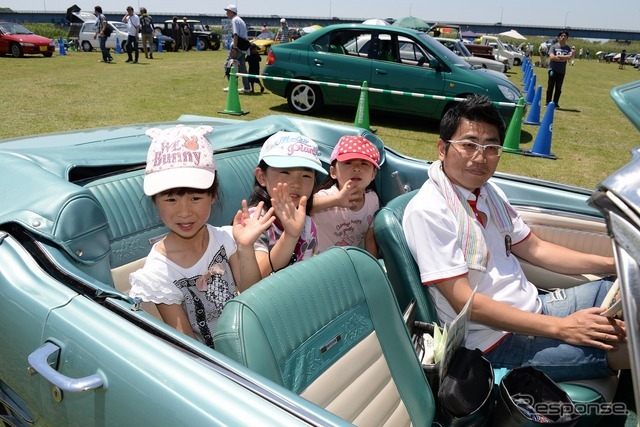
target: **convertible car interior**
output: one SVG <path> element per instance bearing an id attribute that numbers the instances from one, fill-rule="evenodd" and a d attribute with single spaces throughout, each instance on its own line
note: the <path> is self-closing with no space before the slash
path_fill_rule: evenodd
<path id="1" fill-rule="evenodd" d="M 186 125 L 212 124 L 216 129 L 208 137 L 214 147 L 220 183 L 219 197 L 213 206 L 210 222 L 217 226 L 229 224 L 239 206 L 253 191 L 253 173 L 263 141 L 278 130 L 299 131 L 318 142 L 326 169 L 333 144 L 344 134 L 362 134 L 376 144 L 382 153 L 381 164 L 375 183 L 382 207 L 375 218 L 375 235 L 381 250 L 382 260 L 376 260 L 357 248 L 337 248 L 273 274 L 229 302 L 223 312 L 215 339 L 216 351 L 256 373 L 352 423 L 360 425 L 430 425 L 434 415 L 434 401 L 402 318 L 402 312 L 413 298 L 417 301 L 417 320 L 429 322 L 438 320 L 403 237 L 401 221 L 405 206 L 426 179 L 429 163 L 401 156 L 385 146 L 371 131 L 288 116 L 274 116 L 249 122 L 186 116 L 177 121 Z M 203 355 L 207 349 L 162 323 L 154 305 L 140 304 L 128 297 L 128 275 L 142 266 L 151 246 L 167 232 L 150 200 L 143 193 L 144 162 L 150 139 L 144 135 L 148 125 L 120 130 L 114 128 L 101 135 L 102 143 L 88 144 L 75 152 L 71 150 L 56 150 L 55 144 L 65 146 L 65 134 L 34 141 L 23 149 L 9 142 L 0 148 L 0 160 L 7 172 L 30 179 L 16 180 L 4 191 L 6 198 L 25 201 L 18 209 L 3 208 L 0 219 L 3 229 L 32 247 L 40 267 L 100 303 L 115 297 L 119 307 L 128 307 L 127 320 L 156 336 L 184 349 L 197 348 Z M 567 186 L 499 174 L 494 178 L 534 231 L 544 238 L 582 250 L 612 255 L 612 247 L 602 215 L 586 203 L 590 192 Z M 618 378 L 611 378 L 562 384 L 576 402 L 611 402 Z M 536 286 L 571 286 L 593 279 L 589 276 L 561 276 L 526 265 L 527 275 Z M 155 126 L 172 126 L 176 123 L 163 123 Z"/>

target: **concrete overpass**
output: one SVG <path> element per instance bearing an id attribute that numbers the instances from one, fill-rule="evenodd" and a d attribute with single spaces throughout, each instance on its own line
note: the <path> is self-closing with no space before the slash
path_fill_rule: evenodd
<path id="1" fill-rule="evenodd" d="M 502 23 L 447 22 L 447 24 L 459 25 L 463 31 L 469 30 L 478 33 L 496 34 L 513 29 L 525 36 L 534 36 L 555 37 L 563 27 L 536 26 Z M 336 23 L 362 22 L 365 18 L 327 18 L 296 16 L 283 16 L 275 15 L 261 16 L 241 15 L 248 26 L 260 26 L 264 23 L 271 27 L 278 27 L 281 16 L 286 18 L 290 27 L 303 27 L 315 24 L 325 26 Z M 64 26 L 68 26 L 69 22 L 65 19 L 66 11 L 19 11 L 5 12 L 0 9 L 0 21 L 48 23 Z M 608 39 L 620 41 L 633 41 L 640 40 L 640 31 L 589 28 L 567 27 L 572 38 Z M 217 26 L 227 17 L 221 13 L 219 14 L 188 14 L 190 19 L 197 19 L 206 24 Z M 183 17 L 185 13 L 154 13 L 150 10 L 151 16 L 157 21 L 163 21 L 174 16 Z M 109 20 L 120 20 L 125 11 L 104 11 Z"/>

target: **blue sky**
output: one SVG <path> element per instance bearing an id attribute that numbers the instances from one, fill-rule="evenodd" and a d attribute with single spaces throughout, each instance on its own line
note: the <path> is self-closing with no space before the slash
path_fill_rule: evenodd
<path id="1" fill-rule="evenodd" d="M 411 15 L 419 17 L 429 22 L 444 21 L 491 23 L 502 21 L 505 26 L 509 24 L 537 25 L 557 27 L 578 27 L 631 30 L 640 30 L 640 2 L 633 0 L 602 1 L 598 0 L 514 0 L 477 0 L 473 1 L 459 0 L 455 1 L 439 0 L 434 1 L 404 0 L 382 1 L 360 0 L 318 0 L 314 1 L 270 0 L 216 0 L 212 1 L 194 0 L 78 0 L 0 0 L 0 7 L 9 7 L 15 10 L 32 10 L 63 11 L 75 2 L 84 10 L 93 10 L 94 4 L 100 4 L 106 12 L 124 11 L 129 4 L 134 7 L 145 6 L 152 15 L 154 11 L 173 12 L 178 14 L 199 13 L 218 14 L 231 2 L 236 1 L 240 15 L 316 16 L 325 18 L 329 16 L 352 18 L 398 18 Z"/>

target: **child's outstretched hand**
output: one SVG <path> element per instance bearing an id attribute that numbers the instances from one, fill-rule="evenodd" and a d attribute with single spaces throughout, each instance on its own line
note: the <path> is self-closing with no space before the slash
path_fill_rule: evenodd
<path id="1" fill-rule="evenodd" d="M 293 237 L 297 238 L 301 235 L 306 219 L 306 212 L 307 196 L 300 197 L 297 208 L 289 193 L 288 184 L 278 183 L 277 187 L 273 188 L 273 196 L 271 200 L 275 215 L 280 221 L 286 233 Z"/>
<path id="2" fill-rule="evenodd" d="M 232 233 L 238 247 L 242 246 L 254 248 L 252 247 L 261 234 L 265 231 L 272 225 L 276 218 L 273 214 L 274 208 L 269 209 L 265 214 L 261 216 L 264 204 L 264 202 L 259 202 L 252 216 L 249 212 L 246 200 L 242 200 L 242 209 L 237 212 L 233 221 Z"/>
<path id="3" fill-rule="evenodd" d="M 342 187 L 338 194 L 337 205 L 339 207 L 346 208 L 350 208 L 356 206 L 358 202 L 362 200 L 363 196 L 362 190 L 352 183 L 352 180 L 348 180 Z"/>

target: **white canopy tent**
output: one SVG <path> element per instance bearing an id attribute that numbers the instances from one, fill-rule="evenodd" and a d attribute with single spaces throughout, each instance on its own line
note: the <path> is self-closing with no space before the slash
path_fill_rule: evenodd
<path id="1" fill-rule="evenodd" d="M 516 39 L 525 40 L 526 40 L 526 37 L 525 37 L 518 32 L 518 31 L 511 29 L 511 30 L 500 33 L 499 34 L 499 35 Z"/>

